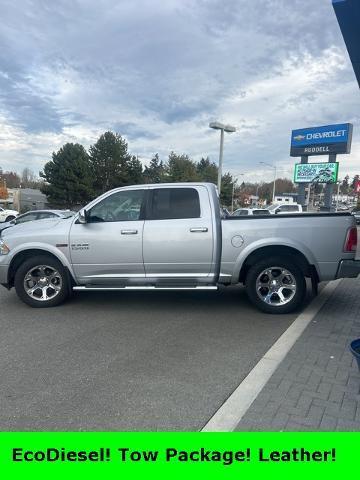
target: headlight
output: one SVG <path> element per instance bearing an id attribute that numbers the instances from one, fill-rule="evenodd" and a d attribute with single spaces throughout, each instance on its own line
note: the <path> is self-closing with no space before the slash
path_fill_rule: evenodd
<path id="1" fill-rule="evenodd" d="M 7 255 L 10 251 L 9 247 L 8 247 L 2 239 L 0 239 L 0 255 Z"/>

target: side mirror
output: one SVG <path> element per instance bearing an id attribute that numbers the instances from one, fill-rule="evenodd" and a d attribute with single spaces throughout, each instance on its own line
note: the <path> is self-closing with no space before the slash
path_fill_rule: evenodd
<path id="1" fill-rule="evenodd" d="M 16 219 L 12 220 L 10 222 L 11 225 L 16 225 Z"/>
<path id="2" fill-rule="evenodd" d="M 277 214 L 281 212 L 281 209 L 276 209 L 275 212 L 275 214 Z"/>
<path id="3" fill-rule="evenodd" d="M 79 212 L 78 221 L 81 224 L 86 224 L 88 219 L 87 211 L 85 209 L 81 209 Z"/>

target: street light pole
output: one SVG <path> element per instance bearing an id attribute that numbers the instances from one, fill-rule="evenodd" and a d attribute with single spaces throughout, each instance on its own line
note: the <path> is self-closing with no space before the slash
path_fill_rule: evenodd
<path id="1" fill-rule="evenodd" d="M 223 156 L 224 136 L 224 129 L 221 129 L 220 132 L 220 145 L 219 158 L 218 177 L 218 189 L 219 195 L 220 197 L 221 190 L 222 170 L 223 160 Z"/>
<path id="2" fill-rule="evenodd" d="M 339 205 L 339 196 L 340 192 L 341 180 L 340 180 L 336 183 L 338 183 L 337 194 L 336 207 L 336 211 L 338 211 Z"/>
<path id="3" fill-rule="evenodd" d="M 274 205 L 275 202 L 275 198 L 276 188 L 276 177 L 277 173 L 276 164 L 274 167 L 274 178 L 273 193 L 273 197 L 272 201 Z"/>
<path id="4" fill-rule="evenodd" d="M 266 165 L 274 169 L 274 174 L 273 189 L 272 202 L 274 205 L 275 200 L 276 182 L 277 169 L 276 164 L 274 165 L 264 162 L 260 162 L 260 164 Z"/>
<path id="5" fill-rule="evenodd" d="M 218 193 L 220 198 L 221 188 L 222 172 L 223 158 L 224 136 L 224 132 L 231 133 L 237 132 L 236 131 L 236 127 L 234 127 L 230 125 L 225 125 L 219 122 L 210 122 L 209 127 L 214 129 L 216 130 L 220 130 L 220 148 L 219 155 L 218 178 Z"/>

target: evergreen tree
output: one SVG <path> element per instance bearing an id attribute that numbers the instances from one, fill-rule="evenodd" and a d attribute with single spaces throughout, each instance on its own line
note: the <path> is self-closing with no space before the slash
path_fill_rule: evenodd
<path id="1" fill-rule="evenodd" d="M 170 152 L 169 158 L 167 166 L 169 178 L 169 182 L 187 182 L 198 181 L 199 177 L 198 176 L 196 163 L 193 161 L 185 154 L 179 155 L 174 152 Z"/>
<path id="2" fill-rule="evenodd" d="M 156 153 L 150 162 L 149 166 L 145 167 L 144 173 L 145 183 L 160 183 L 166 181 L 166 168 L 163 162 L 159 158 L 158 152 Z"/>
<path id="3" fill-rule="evenodd" d="M 101 135 L 97 141 L 89 150 L 91 167 L 94 180 L 94 189 L 97 195 L 105 192 L 113 188 L 123 186 L 129 184 L 129 177 L 128 166 L 131 160 L 131 156 L 128 152 L 128 144 L 119 134 L 108 131 Z"/>
<path id="4" fill-rule="evenodd" d="M 197 164 L 197 172 L 200 180 L 206 182 L 211 182 L 216 184 L 217 182 L 218 169 L 217 165 L 213 162 L 210 162 L 209 158 L 208 157 L 206 158 L 202 158 Z"/>
<path id="5" fill-rule="evenodd" d="M 43 172 L 40 172 L 40 176 L 45 179 L 45 183 L 41 186 L 41 191 L 46 194 L 50 203 L 54 205 L 66 208 L 72 208 L 78 205 L 83 205 L 89 201 L 93 196 L 92 183 L 92 179 L 88 156 L 83 146 L 79 144 L 66 143 L 58 152 L 52 154 L 52 160 L 45 164 Z"/>
<path id="6" fill-rule="evenodd" d="M 222 176 L 221 187 L 220 201 L 221 205 L 228 206 L 230 206 L 232 202 L 233 185 L 234 181 L 232 175 L 229 173 L 227 173 Z"/>
<path id="7" fill-rule="evenodd" d="M 130 160 L 127 163 L 127 184 L 132 185 L 140 184 L 144 182 L 143 173 L 143 169 L 141 161 L 136 156 L 132 156 Z"/>

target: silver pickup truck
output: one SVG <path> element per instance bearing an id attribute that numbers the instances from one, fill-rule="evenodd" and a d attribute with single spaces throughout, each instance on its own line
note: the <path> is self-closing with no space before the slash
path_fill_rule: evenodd
<path id="1" fill-rule="evenodd" d="M 103 290 L 216 290 L 218 286 L 243 283 L 251 301 L 262 311 L 270 313 L 287 313 L 302 306 L 306 290 L 306 277 L 310 278 L 315 290 L 318 283 L 342 277 L 356 277 L 360 272 L 360 262 L 355 260 L 357 237 L 354 217 L 349 214 L 304 214 L 273 216 L 257 216 L 221 218 L 218 197 L 215 185 L 208 183 L 178 183 L 172 184 L 140 185 L 115 189 L 104 194 L 90 203 L 73 218 L 40 221 L 16 226 L 3 232 L 0 242 L 0 283 L 9 289 L 14 286 L 19 297 L 31 307 L 48 307 L 60 304 L 74 291 Z"/>

